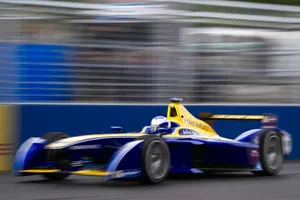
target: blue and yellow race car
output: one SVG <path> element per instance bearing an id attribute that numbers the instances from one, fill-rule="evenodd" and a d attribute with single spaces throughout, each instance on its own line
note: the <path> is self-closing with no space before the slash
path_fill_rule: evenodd
<path id="1" fill-rule="evenodd" d="M 118 133 L 94 134 L 71 137 L 64 133 L 56 132 L 48 133 L 42 137 L 30 138 L 21 145 L 16 154 L 13 166 L 13 171 L 16 176 L 41 175 L 52 180 L 62 180 L 73 174 L 80 175 L 100 176 L 107 180 L 137 178 L 146 183 L 159 183 L 165 180 L 170 173 L 187 173 L 196 174 L 216 172 L 226 172 L 249 171 L 256 175 L 274 175 L 279 173 L 286 158 L 292 151 L 292 139 L 289 133 L 277 127 L 278 119 L 274 114 L 256 115 L 232 115 L 201 113 L 198 118 L 192 115 L 181 103 L 183 99 L 177 98 L 172 98 L 167 110 L 167 116 L 158 116 L 152 119 L 151 124 L 142 128 L 141 132 L 133 133 L 121 133 L 121 127 L 114 127 L 114 131 L 119 131 Z M 235 139 L 230 139 L 219 136 L 213 128 L 213 120 L 261 120 L 261 127 L 244 132 Z"/>

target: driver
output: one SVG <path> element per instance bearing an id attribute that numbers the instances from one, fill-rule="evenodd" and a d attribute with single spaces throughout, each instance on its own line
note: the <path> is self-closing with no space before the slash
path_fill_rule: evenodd
<path id="1" fill-rule="evenodd" d="M 151 121 L 151 126 L 150 124 L 151 132 L 152 133 L 156 133 L 159 128 L 171 128 L 171 123 L 166 117 L 162 116 L 158 116 L 154 117 Z"/>

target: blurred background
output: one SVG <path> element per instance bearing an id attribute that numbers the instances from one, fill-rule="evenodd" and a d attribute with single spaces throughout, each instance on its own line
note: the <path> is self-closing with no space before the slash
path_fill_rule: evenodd
<path id="1" fill-rule="evenodd" d="M 116 103 L 164 103 L 172 96 L 186 97 L 187 103 L 298 103 L 300 99 L 300 31 L 300 2 L 295 0 L 228 1 L 214 0 L 171 0 L 167 1 L 129 0 L 51 0 L 0 0 L 0 103 L 54 102 L 73 103 L 79 102 Z"/>

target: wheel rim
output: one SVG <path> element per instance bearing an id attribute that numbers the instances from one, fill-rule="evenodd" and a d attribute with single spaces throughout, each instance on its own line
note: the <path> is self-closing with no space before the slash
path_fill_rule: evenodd
<path id="1" fill-rule="evenodd" d="M 270 136 L 267 141 L 266 149 L 265 154 L 266 161 L 269 167 L 269 168 L 273 169 L 273 170 L 277 168 L 281 165 L 282 159 L 282 155 L 280 138 L 276 136 Z"/>
<path id="2" fill-rule="evenodd" d="M 149 144 L 149 146 L 147 156 L 147 169 L 148 173 L 151 178 L 156 180 L 160 179 L 164 177 L 168 171 L 168 169 L 169 159 L 166 151 L 164 146 L 158 141 L 154 141 Z"/>

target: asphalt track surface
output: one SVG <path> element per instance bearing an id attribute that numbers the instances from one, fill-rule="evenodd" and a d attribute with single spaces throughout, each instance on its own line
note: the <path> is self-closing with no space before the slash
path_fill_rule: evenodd
<path id="1" fill-rule="evenodd" d="M 169 178 L 164 182 L 158 185 L 141 185 L 136 181 L 111 181 L 107 182 L 103 181 L 97 177 L 79 176 L 70 176 L 67 180 L 60 182 L 53 182 L 46 180 L 39 176 L 21 177 L 14 177 L 8 173 L 0 173 L 0 200 L 80 200 L 119 200 L 123 199 L 134 200 L 189 200 L 193 199 L 230 200 L 300 200 L 300 162 L 290 162 L 286 163 L 282 171 L 278 176 L 272 177 L 255 177 L 250 173 L 228 174 L 216 175 L 207 177 L 205 176 L 187 176 L 173 177 Z"/>

